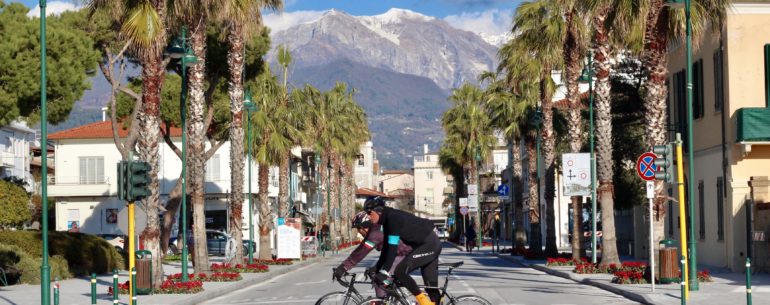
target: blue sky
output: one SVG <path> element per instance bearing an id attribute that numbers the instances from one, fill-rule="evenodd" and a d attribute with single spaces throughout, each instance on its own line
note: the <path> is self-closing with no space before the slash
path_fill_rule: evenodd
<path id="1" fill-rule="evenodd" d="M 500 34 L 509 30 L 511 17 L 515 8 L 522 0 L 390 0 L 386 1 L 378 0 L 285 0 L 285 11 L 279 14 L 268 13 L 265 19 L 266 24 L 275 30 L 281 30 L 294 24 L 309 21 L 318 17 L 322 12 L 333 8 L 356 16 L 381 14 L 392 8 L 406 9 L 426 15 L 442 19 L 459 28 L 475 32 L 482 32 L 490 34 Z M 62 10 L 73 9 L 87 1 L 81 0 L 65 0 L 61 1 L 48 1 L 48 11 L 53 12 Z M 12 0 L 7 2 L 21 2 L 32 8 L 36 8 L 39 0 Z M 30 14 L 39 14 L 36 10 Z"/>

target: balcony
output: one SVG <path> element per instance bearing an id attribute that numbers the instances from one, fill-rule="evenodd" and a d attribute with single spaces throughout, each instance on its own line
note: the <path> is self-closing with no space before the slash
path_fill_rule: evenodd
<path id="1" fill-rule="evenodd" d="M 74 196 L 111 196 L 111 186 L 109 178 L 104 176 L 96 177 L 66 176 L 58 176 L 48 178 L 48 195 L 53 197 Z"/>
<path id="2" fill-rule="evenodd" d="M 770 108 L 766 108 L 740 108 L 736 113 L 737 131 L 736 142 L 741 145 L 743 155 L 745 156 L 751 152 L 752 145 L 770 145 Z"/>

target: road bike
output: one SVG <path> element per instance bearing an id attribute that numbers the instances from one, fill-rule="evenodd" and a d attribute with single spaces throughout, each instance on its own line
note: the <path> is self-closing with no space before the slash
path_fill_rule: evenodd
<path id="1" fill-rule="evenodd" d="M 480 296 L 472 295 L 453 296 L 448 290 L 448 285 L 453 269 L 457 268 L 463 265 L 463 261 L 452 263 L 440 263 L 439 267 L 449 267 L 444 283 L 442 287 L 420 286 L 421 289 L 429 288 L 430 289 L 438 289 L 441 293 L 441 302 L 436 305 L 493 305 L 488 301 Z M 392 305 L 410 305 L 415 304 L 410 293 L 403 288 L 398 286 L 395 280 L 392 285 L 386 287 L 380 286 L 388 292 L 388 296 L 384 298 L 369 298 L 358 303 L 355 305 L 369 305 L 373 304 Z"/>
<path id="2" fill-rule="evenodd" d="M 359 303 L 365 299 L 354 286 L 356 284 L 367 284 L 371 285 L 371 281 L 356 281 L 356 274 L 346 273 L 341 277 L 335 280 L 347 289 L 344 291 L 331 292 L 323 296 L 316 301 L 315 305 L 354 305 Z M 348 277 L 350 277 L 349 281 L 344 280 Z"/>

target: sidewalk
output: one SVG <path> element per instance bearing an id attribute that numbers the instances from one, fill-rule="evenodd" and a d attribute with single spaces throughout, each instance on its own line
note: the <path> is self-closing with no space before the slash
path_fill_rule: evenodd
<path id="1" fill-rule="evenodd" d="M 137 305 L 188 305 L 197 304 L 270 279 L 289 272 L 345 254 L 350 251 L 350 247 L 335 255 L 327 253 L 326 257 L 317 257 L 295 262 L 291 265 L 271 265 L 269 271 L 265 273 L 242 273 L 242 280 L 234 282 L 203 282 L 204 291 L 196 294 L 167 294 L 141 295 L 137 296 Z M 60 286 L 60 305 L 91 304 L 90 289 L 90 278 L 74 278 L 58 282 Z M 10 304 L 15 305 L 40 304 L 41 285 L 25 285 L 0 286 L 0 305 Z M 113 280 L 111 274 L 97 276 L 97 304 L 113 304 L 112 296 L 108 294 L 108 289 L 112 286 Z M 181 262 L 172 262 L 163 266 L 165 275 L 181 273 Z M 127 271 L 121 271 L 119 281 L 122 283 L 129 279 Z M 120 295 L 120 304 L 128 304 L 128 295 Z M 220 263 L 224 257 L 210 257 L 211 263 Z M 50 299 L 53 305 L 53 292 Z M 188 272 L 193 273 L 191 265 Z"/>
<path id="2" fill-rule="evenodd" d="M 571 266 L 551 267 L 545 265 L 545 261 L 532 261 L 526 260 L 521 256 L 512 256 L 508 253 L 492 253 L 491 246 L 483 247 L 479 252 L 483 255 L 496 255 L 500 258 L 556 276 L 572 280 L 579 283 L 594 286 L 621 295 L 631 300 L 644 304 L 654 304 L 673 305 L 680 304 L 680 284 L 656 284 L 655 292 L 651 292 L 651 285 L 647 284 L 623 285 L 611 283 L 612 275 L 608 274 L 578 274 L 571 271 L 575 268 Z M 688 302 L 690 304 L 720 305 L 729 304 L 746 304 L 745 274 L 725 272 L 718 273 L 712 272 L 713 282 L 700 283 L 699 291 L 691 291 Z M 752 281 L 752 288 L 753 302 L 757 304 L 766 304 L 761 301 L 770 299 L 770 274 L 764 273 L 756 273 L 751 275 Z M 460 245 L 454 245 L 459 249 L 464 250 Z M 499 248 L 503 249 L 503 243 Z"/>

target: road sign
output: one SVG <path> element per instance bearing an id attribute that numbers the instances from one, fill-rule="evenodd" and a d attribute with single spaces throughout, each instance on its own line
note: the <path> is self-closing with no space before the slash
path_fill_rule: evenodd
<path id="1" fill-rule="evenodd" d="M 464 216 L 468 214 L 469 210 L 468 207 L 461 207 L 460 210 L 460 214 Z"/>
<path id="2" fill-rule="evenodd" d="M 639 157 L 637 161 L 636 166 L 637 173 L 642 180 L 651 181 L 655 179 L 655 173 L 657 170 L 657 166 L 653 163 L 658 156 L 651 152 L 645 152 Z"/>
<path id="3" fill-rule="evenodd" d="M 563 187 L 564 195 L 571 196 L 589 196 L 591 192 L 591 172 L 590 153 L 567 153 L 562 155 L 562 173 L 564 181 Z"/>
<path id="4" fill-rule="evenodd" d="M 478 193 L 478 188 L 476 184 L 469 184 L 467 187 L 468 191 L 468 195 L 477 195 Z"/>
<path id="5" fill-rule="evenodd" d="M 459 206 L 462 207 L 466 207 L 468 206 L 468 202 L 467 198 L 462 197 L 464 198 L 459 198 Z"/>
<path id="6" fill-rule="evenodd" d="M 499 196 L 508 196 L 509 194 L 510 189 L 509 189 L 508 185 L 504 184 L 502 184 L 497 188 L 497 192 Z"/>
<path id="7" fill-rule="evenodd" d="M 478 196 L 469 196 L 468 199 L 468 206 L 470 211 L 473 212 L 477 212 L 479 207 Z"/>
<path id="8" fill-rule="evenodd" d="M 655 197 L 655 183 L 652 181 L 647 181 L 646 184 L 646 197 L 649 199 L 654 199 Z"/>

